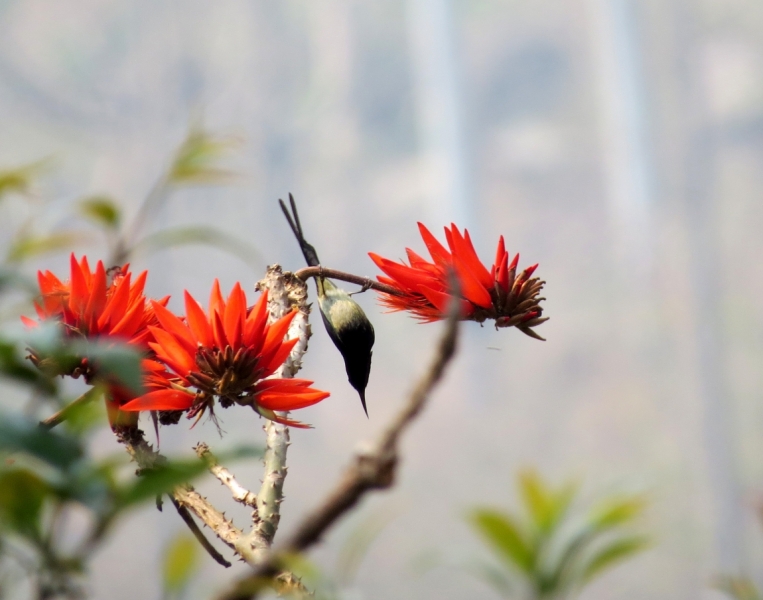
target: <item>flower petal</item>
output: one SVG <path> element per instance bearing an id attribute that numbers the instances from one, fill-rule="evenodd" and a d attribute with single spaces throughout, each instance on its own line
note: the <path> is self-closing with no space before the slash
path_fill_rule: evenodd
<path id="1" fill-rule="evenodd" d="M 227 339 L 234 350 L 238 350 L 241 345 L 241 340 L 243 327 L 246 316 L 246 297 L 239 283 L 236 282 L 228 298 L 223 319 L 223 323 Z"/>
<path id="2" fill-rule="evenodd" d="M 163 329 L 172 334 L 186 349 L 191 354 L 195 354 L 197 347 L 197 343 L 188 327 L 175 315 L 165 307 L 154 301 L 151 304 L 154 313 Z"/>
<path id="3" fill-rule="evenodd" d="M 476 278 L 484 289 L 489 289 L 493 287 L 494 280 L 477 255 L 470 240 L 463 238 L 455 224 L 451 224 L 451 238 L 453 254 L 463 265 L 467 267 Z M 464 233 L 468 236 L 468 231 Z"/>
<path id="4" fill-rule="evenodd" d="M 214 344 L 213 332 L 208 319 L 202 308 L 190 294 L 188 291 L 185 291 L 185 297 L 186 319 L 189 327 L 195 337 L 196 343 L 211 349 Z"/>
<path id="5" fill-rule="evenodd" d="M 121 410 L 128 412 L 152 410 L 185 410 L 191 407 L 195 398 L 193 394 L 188 393 L 173 389 L 166 389 L 164 390 L 156 390 L 132 400 L 121 406 Z"/>
<path id="6" fill-rule="evenodd" d="M 449 265 L 452 259 L 451 255 L 445 248 L 423 224 L 419 222 L 418 225 L 420 233 L 428 250 L 434 261 L 437 265 L 443 267 Z"/>
<path id="7" fill-rule="evenodd" d="M 261 295 L 247 317 L 245 322 L 242 343 L 246 346 L 250 348 L 252 352 L 256 354 L 260 352 L 264 343 L 265 338 L 264 331 L 267 321 L 268 309 L 267 311 L 268 295 L 267 288 Z"/>
<path id="8" fill-rule="evenodd" d="M 156 327 L 148 326 L 157 342 L 148 344 L 156 353 L 159 359 L 164 362 L 178 374 L 184 377 L 196 368 L 195 353 L 191 354 L 175 337 L 168 332 Z"/>

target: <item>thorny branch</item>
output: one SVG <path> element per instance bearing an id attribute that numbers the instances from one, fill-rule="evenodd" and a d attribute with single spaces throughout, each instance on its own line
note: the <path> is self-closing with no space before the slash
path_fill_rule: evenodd
<path id="1" fill-rule="evenodd" d="M 238 502 L 250 507 L 256 508 L 256 495 L 242 486 L 228 469 L 220 465 L 215 457 L 205 443 L 199 443 L 194 449 L 199 458 L 206 461 L 210 472 L 224 485 L 230 490 L 233 499 Z"/>
<path id="2" fill-rule="evenodd" d="M 345 513 L 358 503 L 367 492 L 376 489 L 386 489 L 393 485 L 399 457 L 398 442 L 402 434 L 414 421 L 426 404 L 432 391 L 441 378 L 456 349 L 459 304 L 452 301 L 443 333 L 430 366 L 421 378 L 404 406 L 367 451 L 358 453 L 335 487 L 318 507 L 306 516 L 287 540 L 268 555 L 267 560 L 258 566 L 251 575 L 239 581 L 234 588 L 222 595 L 219 600 L 247 600 L 256 598 L 259 593 L 280 570 L 283 557 L 302 552 L 318 542 L 323 534 Z M 451 276 L 451 287 L 458 285 L 456 279 Z"/>

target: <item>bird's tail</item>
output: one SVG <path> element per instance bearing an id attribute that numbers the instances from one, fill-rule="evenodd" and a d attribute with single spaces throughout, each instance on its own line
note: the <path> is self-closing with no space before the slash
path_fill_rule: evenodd
<path id="1" fill-rule="evenodd" d="M 284 214 L 300 246 L 308 266 L 319 266 L 320 264 L 315 248 L 305 240 L 302 230 L 295 202 L 292 194 L 290 192 L 289 197 L 291 209 L 291 214 L 283 200 L 279 199 L 279 203 Z"/>

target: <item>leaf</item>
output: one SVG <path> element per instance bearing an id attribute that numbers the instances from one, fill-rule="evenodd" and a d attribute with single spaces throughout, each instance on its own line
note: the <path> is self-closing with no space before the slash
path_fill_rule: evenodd
<path id="1" fill-rule="evenodd" d="M 15 344 L 0 339 L 0 373 L 6 377 L 22 384 L 27 385 L 46 395 L 55 395 L 57 391 L 57 382 L 25 360 L 19 355 Z"/>
<path id="2" fill-rule="evenodd" d="M 761 596 L 755 583 L 746 577 L 725 575 L 717 578 L 714 582 L 713 587 L 725 593 L 736 600 L 761 600 Z"/>
<path id="3" fill-rule="evenodd" d="M 38 293 L 38 288 L 34 281 L 12 268 L 4 266 L 0 266 L 0 293 L 8 289 L 20 289 L 33 294 Z"/>
<path id="4" fill-rule="evenodd" d="M 198 541 L 192 536 L 185 532 L 174 537 L 165 551 L 163 565 L 163 577 L 165 592 L 174 593 L 180 592 L 189 582 L 199 562 Z"/>
<path id="5" fill-rule="evenodd" d="M 11 193 L 27 194 L 35 177 L 39 175 L 51 162 L 47 159 L 38 161 L 17 167 L 12 169 L 0 170 L 0 199 L 5 195 Z"/>
<path id="6" fill-rule="evenodd" d="M 216 162 L 241 142 L 237 138 L 216 136 L 200 128 L 196 127 L 191 129 L 188 135 L 177 151 L 168 175 L 169 182 L 175 184 L 193 184 L 204 183 L 209 184 L 226 183 L 234 178 L 234 172 L 217 167 Z"/>
<path id="7" fill-rule="evenodd" d="M 86 241 L 87 234 L 76 232 L 58 232 L 49 234 L 36 236 L 31 234 L 25 234 L 17 238 L 11 245 L 8 252 L 7 257 L 7 262 L 19 262 L 40 255 L 64 250 L 69 251 L 75 246 L 79 245 Z"/>
<path id="8" fill-rule="evenodd" d="M 204 472 L 208 467 L 208 462 L 197 458 L 186 460 L 170 460 L 150 470 L 144 470 L 137 479 L 123 486 L 118 493 L 120 497 L 119 504 L 123 507 L 130 506 L 165 493 L 171 492 L 174 487 L 187 483 Z M 230 462 L 238 459 L 260 457 L 264 454 L 262 448 L 245 445 L 220 453 L 217 458 L 221 462 Z"/>
<path id="9" fill-rule="evenodd" d="M 497 553 L 503 559 L 523 572 L 529 574 L 533 573 L 535 562 L 535 553 L 518 526 L 510 515 L 489 509 L 477 509 L 471 514 L 469 519 L 474 527 Z"/>
<path id="10" fill-rule="evenodd" d="M 11 415 L 0 415 L 0 450 L 11 452 L 22 452 L 38 458 L 53 466 L 64 470 L 68 469 L 83 456 L 83 451 L 78 441 L 74 438 L 40 428 L 36 422 L 32 423 Z"/>
<path id="11" fill-rule="evenodd" d="M 527 509 L 534 521 L 536 527 L 541 533 L 546 534 L 550 532 L 567 510 L 577 487 L 571 484 L 563 487 L 560 491 L 556 492 L 547 486 L 535 470 L 527 470 L 520 473 L 519 478 L 519 484 L 520 494 Z"/>
<path id="12" fill-rule="evenodd" d="M 650 545 L 650 541 L 645 536 L 630 536 L 619 538 L 610 542 L 595 553 L 588 561 L 582 571 L 581 578 L 581 583 L 586 584 L 605 570 L 628 557 L 644 550 Z"/>
<path id="13" fill-rule="evenodd" d="M 195 244 L 201 244 L 215 247 L 239 258 L 247 264 L 257 269 L 263 266 L 258 251 L 247 242 L 213 227 L 200 225 L 201 226 L 185 226 L 167 229 L 146 236 L 133 247 L 133 254 L 151 254 L 160 250 L 182 245 Z"/>
<path id="14" fill-rule="evenodd" d="M 81 201 L 78 206 L 79 212 L 85 217 L 95 223 L 108 229 L 117 230 L 121 221 L 121 208 L 111 199 L 104 196 L 94 196 Z"/>
<path id="15" fill-rule="evenodd" d="M 174 487 L 188 482 L 206 471 L 207 467 L 206 462 L 196 459 L 195 460 L 177 461 L 168 462 L 153 469 L 142 471 L 139 477 L 128 485 L 123 487 L 119 494 L 119 506 L 123 508 L 129 507 L 148 499 L 152 499 L 162 494 L 171 492 Z"/>
<path id="16" fill-rule="evenodd" d="M 633 520 L 643 512 L 647 503 L 644 497 L 640 496 L 633 496 L 631 497 L 610 499 L 601 505 L 591 514 L 590 519 L 591 525 L 596 529 L 601 531 L 617 527 L 625 524 Z"/>
<path id="17" fill-rule="evenodd" d="M 479 564 L 470 566 L 468 570 L 478 578 L 482 580 L 494 589 L 500 595 L 507 598 L 512 598 L 516 595 L 514 587 L 510 579 L 504 571 L 493 565 L 486 563 Z"/>
<path id="18" fill-rule="evenodd" d="M 39 521 L 44 501 L 49 489 L 46 483 L 33 473 L 27 470 L 14 469 L 4 472 L 0 472 L 0 525 L 6 524 L 23 534 L 36 536 L 40 525 Z"/>
<path id="19" fill-rule="evenodd" d="M 78 356 L 86 356 L 96 364 L 99 380 L 108 383 L 114 383 L 118 382 L 137 395 L 144 394 L 143 373 L 141 366 L 142 354 L 133 347 L 123 344 L 116 345 L 108 343 L 88 342 L 72 344 L 72 349 Z"/>
<path id="20" fill-rule="evenodd" d="M 92 388 L 77 399 L 68 404 L 62 411 L 62 415 L 64 426 L 75 435 L 80 435 L 90 430 L 107 422 L 105 403 L 98 401 L 103 397 L 104 390 L 100 385 Z"/>

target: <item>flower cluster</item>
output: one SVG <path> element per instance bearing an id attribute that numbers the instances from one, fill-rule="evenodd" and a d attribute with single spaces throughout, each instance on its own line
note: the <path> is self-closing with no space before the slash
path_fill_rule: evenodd
<path id="1" fill-rule="evenodd" d="M 248 309 L 244 292 L 237 282 L 227 300 L 223 300 L 218 281 L 214 283 L 208 313 L 186 292 L 185 297 L 186 316 L 180 318 L 166 308 L 169 297 L 158 301 L 147 299 L 144 290 L 147 272 L 143 272 L 133 281 L 128 265 L 106 271 L 101 260 L 92 272 L 85 256 L 79 261 L 72 255 L 69 281 L 63 282 L 49 271 L 38 273 L 40 292 L 35 308 L 40 321 L 57 322 L 65 337 L 128 344 L 143 354 L 144 385 L 146 393 L 137 397 L 118 382 L 102 379 L 96 362 L 84 355 L 73 367 L 58 370 L 57 374 L 82 377 L 89 383 L 102 382 L 106 387 L 106 400 L 112 425 L 136 426 L 138 411 L 172 411 L 163 416 L 162 422 L 176 422 L 184 410 L 190 418 L 212 408 L 216 399 L 225 407 L 235 404 L 247 405 L 266 418 L 294 426 L 305 426 L 274 412 L 294 410 L 314 404 L 327 397 L 329 393 L 311 388 L 312 382 L 301 379 L 268 378 L 284 363 L 298 339 L 285 340 L 294 312 L 273 323 L 268 323 L 267 294 L 262 294 L 254 306 Z M 32 349 L 30 358 L 40 366 L 46 360 Z M 37 327 L 38 321 L 21 317 L 26 326 Z"/>
<path id="2" fill-rule="evenodd" d="M 396 262 L 373 253 L 368 254 L 386 276 L 376 276 L 380 282 L 394 288 L 396 293 L 382 293 L 380 299 L 383 305 L 394 311 L 409 311 L 421 321 L 428 322 L 443 319 L 453 298 L 448 280 L 450 270 L 456 271 L 460 287 L 459 301 L 462 319 L 483 322 L 488 319 L 494 319 L 496 327 L 515 327 L 532 338 L 543 339 L 531 329 L 547 320 L 543 317 L 540 302 L 545 299 L 538 296 L 545 282 L 532 277 L 537 265 L 526 268 L 517 275 L 518 254 L 510 261 L 502 235 L 498 243 L 495 261 L 490 270 L 479 260 L 467 230 L 461 233 L 455 224 L 445 228 L 447 250 L 422 223 L 418 223 L 419 229 L 432 260 L 428 261 L 407 247 L 408 265 L 404 261 Z"/>

